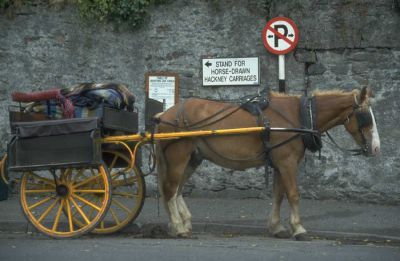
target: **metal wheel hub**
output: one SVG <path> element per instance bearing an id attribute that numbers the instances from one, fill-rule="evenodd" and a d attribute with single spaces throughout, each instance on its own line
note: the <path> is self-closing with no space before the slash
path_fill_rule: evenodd
<path id="1" fill-rule="evenodd" d="M 57 185 L 56 190 L 57 195 L 61 197 L 65 197 L 69 194 L 69 190 L 68 186 L 67 186 L 63 184 L 59 184 L 61 185 Z"/>

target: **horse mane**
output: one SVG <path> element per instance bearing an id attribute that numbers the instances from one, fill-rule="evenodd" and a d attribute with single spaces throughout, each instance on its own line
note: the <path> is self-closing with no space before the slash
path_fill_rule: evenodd
<path id="1" fill-rule="evenodd" d="M 347 91 L 339 89 L 324 90 L 320 90 L 318 89 L 312 92 L 312 96 L 333 96 L 331 95 L 338 96 L 346 96 L 350 94 L 350 93 L 358 95 L 360 91 L 357 89 L 355 89 L 351 91 Z M 270 94 L 271 96 L 276 97 L 301 97 L 301 95 L 297 94 L 292 94 L 284 93 L 273 91 L 271 91 Z"/>
<path id="2" fill-rule="evenodd" d="M 358 94 L 359 92 L 359 90 L 345 91 L 340 89 L 324 90 L 320 90 L 318 89 L 312 92 L 312 96 L 333 96 L 331 95 L 338 96 L 346 96 L 350 94 L 348 93 Z"/>
<path id="3" fill-rule="evenodd" d="M 280 93 L 282 92 L 271 91 L 270 93 L 271 97 L 301 97 L 301 95 L 296 94 Z"/>

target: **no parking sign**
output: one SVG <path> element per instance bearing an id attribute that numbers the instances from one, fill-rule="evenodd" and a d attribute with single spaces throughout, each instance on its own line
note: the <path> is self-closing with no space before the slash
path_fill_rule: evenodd
<path id="1" fill-rule="evenodd" d="M 296 46 L 298 42 L 299 38 L 299 33 L 298 29 L 296 25 L 291 19 L 281 16 L 272 19 L 268 21 L 263 30 L 262 35 L 262 40 L 265 47 L 268 51 L 279 56 L 279 92 L 286 92 L 285 81 L 285 62 L 284 55 L 292 51 Z"/>
<path id="2" fill-rule="evenodd" d="M 295 23 L 291 19 L 284 17 L 277 17 L 270 20 L 265 26 L 263 31 L 262 38 L 264 45 L 269 52 L 279 55 L 286 54 L 292 51 L 296 46 L 298 42 L 299 38 L 299 32 L 297 27 Z"/>

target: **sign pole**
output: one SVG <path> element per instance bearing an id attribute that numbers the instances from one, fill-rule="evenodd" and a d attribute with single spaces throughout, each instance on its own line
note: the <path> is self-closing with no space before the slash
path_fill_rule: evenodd
<path id="1" fill-rule="evenodd" d="M 286 92 L 285 79 L 285 54 L 284 56 L 283 54 L 278 56 L 279 64 L 279 92 L 284 93 Z"/>

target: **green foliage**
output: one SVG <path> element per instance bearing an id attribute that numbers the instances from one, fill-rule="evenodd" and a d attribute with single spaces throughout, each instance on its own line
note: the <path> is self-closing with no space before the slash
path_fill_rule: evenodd
<path id="1" fill-rule="evenodd" d="M 11 7 L 18 6 L 20 5 L 21 1 L 15 0 L 0 0 L 0 8 L 1 10 L 5 10 Z"/>
<path id="2" fill-rule="evenodd" d="M 5 13 L 7 17 L 13 17 L 14 15 L 14 11 L 19 8 L 23 4 L 23 0 L 0 0 L 0 14 Z"/>
<path id="3" fill-rule="evenodd" d="M 104 22 L 112 22 L 118 24 L 126 24 L 131 27 L 135 27 L 142 23 L 147 13 L 147 9 L 150 4 L 161 4 L 166 2 L 166 0 L 77 0 L 78 6 L 82 17 L 86 19 L 92 20 L 96 20 Z"/>
<path id="4" fill-rule="evenodd" d="M 0 0 L 0 9 L 6 9 L 11 4 L 12 0 Z"/>
<path id="5" fill-rule="evenodd" d="M 78 8 L 82 18 L 93 21 L 107 22 L 111 22 L 118 25 L 124 24 L 132 28 L 136 27 L 142 23 L 147 13 L 147 11 L 150 5 L 158 5 L 167 3 L 170 0 L 43 0 L 43 2 L 47 2 L 51 6 L 56 5 L 75 4 Z M 32 2 L 29 0 L 0 0 L 0 11 L 14 12 L 17 9 L 23 4 L 26 4 Z"/>

